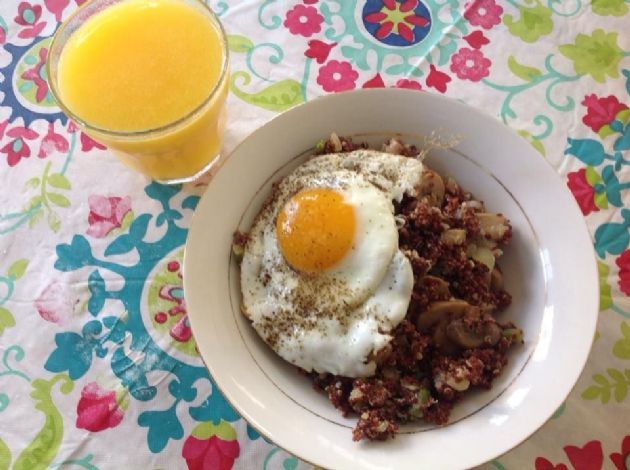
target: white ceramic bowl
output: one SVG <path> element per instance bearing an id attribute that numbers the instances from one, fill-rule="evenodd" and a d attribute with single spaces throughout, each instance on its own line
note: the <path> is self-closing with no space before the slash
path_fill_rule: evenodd
<path id="1" fill-rule="evenodd" d="M 265 436 L 296 456 L 328 469 L 465 469 L 483 463 L 511 449 L 538 429 L 565 399 L 583 368 L 593 339 L 598 309 L 598 280 L 592 244 L 579 208 L 556 173 L 527 142 L 492 118 L 462 104 L 436 95 L 396 89 L 360 90 L 320 98 L 286 112 L 253 133 L 237 147 L 210 184 L 195 212 L 185 251 L 184 284 L 188 313 L 200 352 L 218 388 L 237 411 Z M 455 406 L 448 426 L 413 425 L 403 426 L 397 438 L 386 442 L 353 442 L 350 435 L 355 420 L 343 418 L 324 395 L 313 390 L 310 381 L 274 354 L 259 338 L 239 311 L 240 292 L 238 268 L 231 258 L 232 233 L 237 229 L 247 230 L 274 182 L 304 160 L 318 140 L 333 132 L 376 144 L 393 135 L 400 135 L 405 142 L 418 143 L 433 130 L 461 135 L 461 143 L 451 150 L 433 150 L 425 162 L 440 173 L 451 175 L 466 189 L 485 202 L 488 210 L 505 214 L 512 221 L 514 236 L 500 261 L 508 291 L 513 295 L 513 303 L 500 319 L 513 321 L 525 331 L 525 344 L 512 349 L 507 367 L 489 391 L 475 392 Z"/>

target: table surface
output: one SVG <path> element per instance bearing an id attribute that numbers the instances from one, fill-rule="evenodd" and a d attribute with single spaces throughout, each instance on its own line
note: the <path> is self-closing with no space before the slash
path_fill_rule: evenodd
<path id="1" fill-rule="evenodd" d="M 0 463 L 0 470 L 60 468 L 108 469 L 133 467 L 151 469 L 293 469 L 312 468 L 265 440 L 228 406 L 204 369 L 189 328 L 181 283 L 181 259 L 189 222 L 203 185 L 165 187 L 131 172 L 68 121 L 54 103 L 46 81 L 44 63 L 53 32 L 82 0 L 2 0 L 0 7 Z M 568 400 L 538 432 L 514 450 L 485 465 L 483 469 L 630 469 L 630 210 L 630 77 L 630 2 L 626 0 L 473 0 L 390 0 L 216 1 L 209 2 L 222 19 L 229 36 L 232 74 L 228 101 L 229 117 L 225 146 L 226 152 L 275 114 L 323 94 L 364 87 L 406 87 L 454 97 L 493 115 L 517 131 L 552 164 L 578 202 L 592 236 L 598 260 L 601 310 L 594 344 L 586 368 Z M 127 234 L 155 241 L 140 253 L 124 249 Z M 387 24 L 400 8 L 410 12 L 396 29 Z M 380 10 L 391 15 L 367 15 Z"/>

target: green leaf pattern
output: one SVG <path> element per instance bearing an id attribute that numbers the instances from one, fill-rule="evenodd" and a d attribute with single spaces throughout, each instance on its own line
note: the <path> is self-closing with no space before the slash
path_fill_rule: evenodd
<path id="1" fill-rule="evenodd" d="M 5 442 L 0 438 L 0 470 L 8 470 L 10 466 L 11 462 L 11 452 Z"/>
<path id="2" fill-rule="evenodd" d="M 629 9 L 628 5 L 622 0 L 592 0 L 591 7 L 593 12 L 598 15 L 605 16 L 623 16 L 628 13 Z"/>
<path id="3" fill-rule="evenodd" d="M 73 390 L 73 383 L 66 374 L 57 374 L 50 380 L 37 379 L 33 381 L 31 397 L 35 400 L 37 409 L 43 413 L 45 418 L 44 424 L 36 436 L 26 448 L 20 453 L 15 462 L 12 470 L 46 470 L 57 454 L 63 438 L 63 418 L 52 400 L 51 394 L 52 388 L 56 383 L 61 383 L 60 389 L 63 394 L 68 395 Z"/>
<path id="4" fill-rule="evenodd" d="M 508 27 L 509 32 L 513 35 L 528 43 L 533 43 L 539 40 L 543 36 L 550 34 L 553 29 L 552 10 L 542 5 L 540 0 L 536 0 L 534 5 L 530 7 L 522 6 L 518 7 L 520 15 L 519 19 L 515 20 L 512 14 L 505 15 L 503 19 L 504 24 Z"/>
<path id="5" fill-rule="evenodd" d="M 248 85 L 251 80 L 251 76 L 245 72 L 235 72 L 231 78 L 230 89 L 236 96 L 249 103 L 270 111 L 281 112 L 304 102 L 304 98 L 302 92 L 300 84 L 296 81 L 291 79 L 286 79 L 275 83 L 258 92 L 252 93 L 248 93 L 238 86 L 238 81 L 242 78 L 242 85 Z"/>
<path id="6" fill-rule="evenodd" d="M 0 307 L 0 337 L 4 332 L 4 330 L 15 326 L 16 325 L 15 318 L 9 310 L 4 307 Z"/>
<path id="7" fill-rule="evenodd" d="M 28 222 L 29 228 L 34 228 L 46 213 L 47 226 L 54 232 L 58 232 L 61 226 L 61 218 L 55 209 L 65 209 L 70 207 L 71 203 L 67 196 L 59 192 L 52 192 L 47 189 L 51 187 L 62 191 L 71 189 L 71 184 L 67 177 L 61 173 L 50 173 L 52 163 L 48 162 L 45 167 L 41 178 L 38 177 L 28 180 L 25 185 L 25 190 L 37 190 L 38 194 L 32 196 L 27 204 L 24 208 L 24 212 L 32 211 Z"/>
<path id="8" fill-rule="evenodd" d="M 16 280 L 21 278 L 24 274 L 26 270 L 30 260 L 24 259 L 19 259 L 12 264 L 9 268 L 7 275 L 15 280 Z"/>
<path id="9" fill-rule="evenodd" d="M 612 303 L 611 285 L 608 282 L 608 277 L 610 270 L 607 264 L 603 262 L 598 260 L 597 263 L 599 279 L 600 289 L 600 310 L 602 311 L 607 309 L 611 307 Z"/>
<path id="10" fill-rule="evenodd" d="M 228 35 L 228 47 L 230 51 L 237 53 L 244 53 L 249 51 L 253 49 L 254 45 L 252 41 L 248 38 L 244 36 L 238 35 Z"/>
<path id="11" fill-rule="evenodd" d="M 572 61 L 575 72 L 580 75 L 589 75 L 597 82 L 604 83 L 608 77 L 613 78 L 619 78 L 619 63 L 623 56 L 623 51 L 618 45 L 618 32 L 606 32 L 602 29 L 597 29 L 590 35 L 579 33 L 575 38 L 574 44 L 567 44 L 559 46 L 560 53 Z"/>
<path id="12" fill-rule="evenodd" d="M 63 175 L 59 173 L 54 173 L 48 176 L 48 184 L 53 187 L 61 189 L 67 189 L 67 190 L 71 189 L 71 185 L 69 180 Z"/>
<path id="13" fill-rule="evenodd" d="M 610 402 L 612 396 L 617 403 L 622 402 L 627 396 L 630 383 L 630 369 L 627 369 L 623 372 L 612 368 L 606 370 L 608 377 L 602 374 L 596 374 L 591 377 L 595 383 L 582 392 L 582 398 L 586 400 L 600 400 L 601 404 L 606 404 Z"/>
<path id="14" fill-rule="evenodd" d="M 526 66 L 521 64 L 515 59 L 513 55 L 508 56 L 508 68 L 518 77 L 526 81 L 531 81 L 543 74 L 538 68 Z"/>
<path id="15" fill-rule="evenodd" d="M 620 327 L 622 338 L 615 342 L 613 349 L 613 353 L 617 358 L 625 360 L 630 360 L 630 326 L 627 322 L 622 322 Z"/>

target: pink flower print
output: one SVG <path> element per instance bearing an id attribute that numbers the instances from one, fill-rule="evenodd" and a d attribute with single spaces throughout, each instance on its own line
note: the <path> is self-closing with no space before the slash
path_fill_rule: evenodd
<path id="1" fill-rule="evenodd" d="M 44 0 L 44 4 L 49 11 L 54 14 L 57 22 L 61 22 L 63 12 L 65 8 L 69 5 L 69 0 Z"/>
<path id="2" fill-rule="evenodd" d="M 467 35 L 462 38 L 467 41 L 470 46 L 475 49 L 480 49 L 484 45 L 488 44 L 489 40 L 485 36 L 482 31 L 476 30 Z"/>
<path id="3" fill-rule="evenodd" d="M 579 447 L 571 445 L 564 446 L 563 449 L 571 464 L 571 468 L 575 470 L 601 470 L 604 459 L 601 442 L 597 440 L 593 440 L 586 443 L 583 447 Z M 543 457 L 537 457 L 534 464 L 536 470 L 568 470 L 568 466 L 563 463 L 555 464 Z"/>
<path id="4" fill-rule="evenodd" d="M 179 342 L 185 342 L 189 341 L 192 337 L 192 331 L 189 320 L 187 315 L 185 314 L 172 326 L 169 333 L 172 338 Z"/>
<path id="5" fill-rule="evenodd" d="M 457 53 L 452 56 L 451 61 L 450 70 L 456 74 L 461 79 L 476 82 L 489 75 L 489 68 L 491 64 L 491 61 L 485 57 L 481 51 L 465 48 L 461 48 Z"/>
<path id="6" fill-rule="evenodd" d="M 235 460 L 239 457 L 240 451 L 240 447 L 234 429 L 226 422 L 222 420 L 219 425 L 214 425 L 210 422 L 201 424 L 195 427 L 190 435 L 184 443 L 182 450 L 182 455 L 186 461 L 189 470 L 230 470 L 233 466 Z"/>
<path id="7" fill-rule="evenodd" d="M 16 23 L 24 27 L 18 34 L 18 37 L 23 38 L 34 38 L 42 31 L 46 24 L 46 21 L 38 22 L 42 13 L 42 7 L 39 5 L 32 5 L 27 2 L 21 2 L 18 7 L 18 15 L 13 19 Z"/>
<path id="8" fill-rule="evenodd" d="M 568 468 L 565 464 L 561 463 L 557 465 L 555 465 L 544 457 L 537 457 L 535 461 L 535 470 L 568 470 Z"/>
<path id="9" fill-rule="evenodd" d="M 601 442 L 597 440 L 593 440 L 586 443 L 584 446 L 580 447 L 568 445 L 563 448 L 574 470 L 602 470 L 604 456 Z"/>
<path id="10" fill-rule="evenodd" d="M 45 320 L 52 323 L 61 324 L 67 323 L 73 316 L 75 311 L 75 307 L 79 302 L 79 300 L 70 287 L 57 281 L 52 281 L 41 293 L 38 298 L 34 301 L 34 305 L 40 316 Z"/>
<path id="11" fill-rule="evenodd" d="M 76 424 L 77 428 L 84 429 L 92 432 L 96 432 L 117 426 L 122 420 L 126 409 L 128 405 L 128 398 L 125 390 L 120 390 L 117 392 L 101 388 L 97 382 L 90 382 L 81 390 L 81 397 L 77 405 L 77 417 Z"/>
<path id="12" fill-rule="evenodd" d="M 346 61 L 331 60 L 325 65 L 320 68 L 317 78 L 317 83 L 321 85 L 326 92 L 339 92 L 354 89 L 359 75 L 352 67 L 350 63 Z"/>
<path id="13" fill-rule="evenodd" d="M 363 84 L 362 88 L 384 88 L 385 86 L 384 82 L 382 78 L 378 72 L 374 77 L 370 79 Z"/>
<path id="14" fill-rule="evenodd" d="M 80 133 L 81 151 L 85 152 L 89 151 L 95 148 L 102 150 L 106 149 L 106 146 L 94 140 L 88 135 L 81 131 Z M 67 126 L 67 131 L 70 133 L 74 133 L 81 128 L 73 121 L 69 119 Z"/>
<path id="15" fill-rule="evenodd" d="M 100 150 L 106 149 L 106 147 L 93 139 L 83 132 L 82 131 L 80 137 L 81 147 L 81 151 L 86 152 L 92 150 L 93 148 L 102 149 Z"/>
<path id="16" fill-rule="evenodd" d="M 6 31 L 2 25 L 0 25 L 0 45 L 4 44 L 6 41 Z"/>
<path id="17" fill-rule="evenodd" d="M 70 119 L 68 119 L 67 126 L 66 128 L 69 133 L 73 133 L 80 129 L 79 128 L 75 122 Z"/>
<path id="18" fill-rule="evenodd" d="M 31 154 L 30 148 L 26 140 L 32 140 L 38 137 L 38 134 L 33 130 L 20 126 L 11 129 L 5 134 L 13 139 L 0 149 L 0 152 L 7 154 L 7 162 L 9 166 L 15 166 L 23 158 L 29 158 Z"/>
<path id="19" fill-rule="evenodd" d="M 15 166 L 22 158 L 26 158 L 30 157 L 30 148 L 26 142 L 23 139 L 19 138 L 5 144 L 0 150 L 0 152 L 7 154 L 7 162 L 9 166 Z"/>
<path id="20" fill-rule="evenodd" d="M 7 119 L 1 122 L 0 123 L 0 139 L 2 139 L 4 137 L 6 129 L 8 126 L 9 121 Z"/>
<path id="21" fill-rule="evenodd" d="M 16 23 L 22 26 L 30 26 L 36 23 L 41 16 L 42 9 L 40 5 L 32 5 L 27 2 L 21 2 L 18 6 L 18 15 L 13 19 Z"/>
<path id="22" fill-rule="evenodd" d="M 320 32 L 322 23 L 324 19 L 322 15 L 320 15 L 315 7 L 299 4 L 287 12 L 284 23 L 284 26 L 288 28 L 291 33 L 295 35 L 300 35 L 305 37 L 309 37 L 314 34 Z"/>
<path id="23" fill-rule="evenodd" d="M 42 69 L 44 68 L 46 61 L 48 52 L 48 48 L 41 48 L 39 51 L 39 58 L 38 63 L 31 68 L 22 73 L 21 78 L 33 82 L 36 87 L 36 100 L 38 103 L 43 101 L 46 97 L 49 89 L 47 81 L 42 78 Z"/>
<path id="24" fill-rule="evenodd" d="M 90 195 L 88 198 L 88 203 L 90 210 L 88 217 L 88 222 L 89 226 L 86 233 L 96 238 L 103 238 L 108 235 L 111 231 L 122 226 L 123 219 L 131 209 L 131 200 L 129 196 L 123 198 L 119 197 L 108 197 L 96 195 Z"/>
<path id="25" fill-rule="evenodd" d="M 495 0 L 473 0 L 466 3 L 465 10 L 463 15 L 472 26 L 480 26 L 485 29 L 490 29 L 501 22 L 501 16 L 503 12 L 503 8 L 496 4 Z"/>
<path id="26" fill-rule="evenodd" d="M 630 250 L 625 250 L 615 261 L 619 269 L 618 274 L 618 285 L 620 290 L 625 294 L 630 296 Z M 630 452 L 630 449 L 627 451 Z"/>
<path id="27" fill-rule="evenodd" d="M 396 82 L 395 87 L 399 88 L 403 88 L 417 90 L 421 90 L 422 88 L 421 84 L 418 82 L 413 80 L 405 79 L 400 79 Z"/>
<path id="28" fill-rule="evenodd" d="M 38 137 L 37 132 L 31 129 L 21 126 L 16 126 L 9 130 L 6 134 L 10 137 L 17 138 L 24 138 L 30 140 L 32 140 Z"/>
<path id="29" fill-rule="evenodd" d="M 94 140 L 88 135 L 81 131 L 80 134 L 81 150 L 84 152 L 90 151 L 94 148 L 103 150 L 106 149 L 106 146 Z M 80 130 L 80 128 L 73 120 L 69 119 L 67 126 L 67 130 L 70 134 Z"/>
<path id="30" fill-rule="evenodd" d="M 620 102 L 616 97 L 612 95 L 605 97 L 597 97 L 594 93 L 585 97 L 581 104 L 587 108 L 587 114 L 582 118 L 583 123 L 593 130 L 594 132 L 598 132 L 601 128 L 615 120 L 617 114 L 621 111 L 628 109 L 628 106 Z"/>
<path id="31" fill-rule="evenodd" d="M 567 185 L 573 194 L 580 208 L 584 215 L 587 215 L 592 212 L 599 211 L 599 209 L 595 204 L 595 189 L 588 181 L 586 175 L 586 170 L 583 168 L 575 172 L 568 173 L 567 178 Z"/>
<path id="32" fill-rule="evenodd" d="M 626 463 L 630 457 L 630 434 L 624 437 L 622 443 L 621 452 L 611 453 L 609 456 L 611 460 L 615 466 L 617 470 L 627 470 Z"/>
<path id="33" fill-rule="evenodd" d="M 64 153 L 68 151 L 69 147 L 68 141 L 61 135 L 54 132 L 54 122 L 48 122 L 48 132 L 44 137 L 41 142 L 39 151 L 37 155 L 40 158 L 45 158 L 49 155 L 54 151 L 60 152 Z"/>
<path id="34" fill-rule="evenodd" d="M 428 76 L 426 80 L 426 85 L 435 89 L 442 93 L 445 93 L 447 89 L 447 84 L 453 79 L 447 74 L 438 70 L 433 64 L 430 64 L 430 71 Z"/>
<path id="35" fill-rule="evenodd" d="M 338 43 L 333 43 L 329 44 L 319 40 L 309 40 L 308 43 L 308 48 L 305 52 L 305 56 L 311 58 L 315 59 L 317 63 L 322 64 L 326 61 L 328 57 L 331 50 Z"/>

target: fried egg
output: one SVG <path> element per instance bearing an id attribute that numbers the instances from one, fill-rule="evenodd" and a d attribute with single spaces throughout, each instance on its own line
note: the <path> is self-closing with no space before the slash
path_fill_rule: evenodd
<path id="1" fill-rule="evenodd" d="M 398 248 L 398 234 L 394 216 L 393 201 L 400 201 L 405 194 L 414 195 L 421 178 L 422 163 L 415 159 L 368 150 L 361 150 L 344 154 L 333 154 L 314 157 L 287 176 L 277 185 L 251 228 L 241 264 L 242 309 L 258 333 L 281 357 L 307 371 L 326 372 L 351 377 L 370 376 L 376 369 L 375 356 L 391 339 L 389 333 L 405 317 L 413 286 L 413 275 L 410 263 Z"/>

